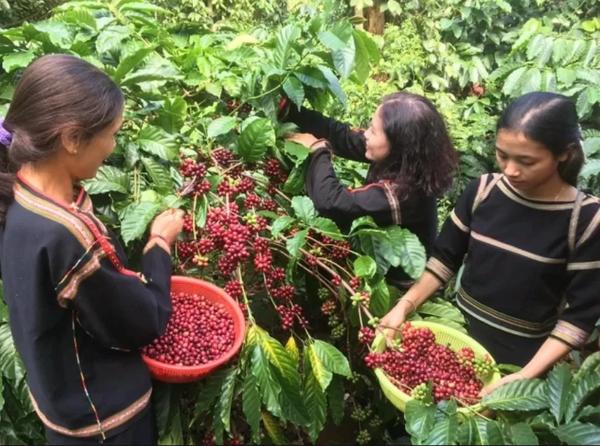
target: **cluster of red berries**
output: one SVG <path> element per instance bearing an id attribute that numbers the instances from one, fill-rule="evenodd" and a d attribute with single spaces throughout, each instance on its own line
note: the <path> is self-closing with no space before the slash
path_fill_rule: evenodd
<path id="1" fill-rule="evenodd" d="M 263 171 L 265 175 L 269 178 L 271 184 L 274 186 L 280 185 L 286 181 L 288 176 L 287 172 L 285 171 L 277 159 L 273 158 L 268 158 L 263 165 Z"/>
<path id="2" fill-rule="evenodd" d="M 405 323 L 401 329 L 402 344 L 400 350 L 387 350 L 382 353 L 371 353 L 366 356 L 365 361 L 368 367 L 382 368 L 385 372 L 398 386 L 401 390 L 409 392 L 424 383 L 432 383 L 432 395 L 434 402 L 454 398 L 471 404 L 477 400 L 482 384 L 469 358 L 475 356 L 468 353 L 470 349 L 463 349 L 458 354 L 448 347 L 435 343 L 435 335 L 430 329 L 413 327 L 410 323 Z"/>
<path id="3" fill-rule="evenodd" d="M 371 345 L 375 337 L 375 331 L 368 327 L 363 327 L 359 330 L 358 335 L 358 341 L 366 345 Z"/>
<path id="4" fill-rule="evenodd" d="M 165 334 L 144 348 L 143 352 L 151 358 L 167 364 L 190 366 L 198 366 L 221 357 L 232 347 L 234 340 L 234 323 L 231 316 L 222 305 L 211 302 L 206 297 L 187 293 L 172 293 L 173 311 L 166 330 Z"/>
<path id="5" fill-rule="evenodd" d="M 293 328 L 295 322 L 297 321 L 299 325 L 305 328 L 308 326 L 308 322 L 303 315 L 303 311 L 301 307 L 297 304 L 290 304 L 288 305 L 278 305 L 276 309 L 281 318 L 282 322 L 282 328 L 285 330 L 289 330 Z"/>
<path id="6" fill-rule="evenodd" d="M 187 180 L 183 188 L 184 192 L 184 195 L 188 193 L 192 193 L 197 196 L 205 194 L 211 189 L 211 185 L 209 181 L 205 179 L 207 169 L 205 164 L 190 158 L 187 158 L 182 161 L 179 168 L 180 172 Z"/>

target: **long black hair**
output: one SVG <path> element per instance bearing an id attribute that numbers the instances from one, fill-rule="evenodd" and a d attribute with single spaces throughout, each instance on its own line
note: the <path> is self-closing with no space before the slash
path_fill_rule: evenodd
<path id="1" fill-rule="evenodd" d="M 564 181 L 573 186 L 577 186 L 577 180 L 585 159 L 581 142 L 582 136 L 575 104 L 567 97 L 561 94 L 546 92 L 532 92 L 519 97 L 508 106 L 500 118 L 497 125 L 497 132 L 504 129 L 515 132 L 522 132 L 527 138 L 543 144 L 556 158 L 567 153 L 569 158 L 559 164 L 558 169 L 559 174 Z"/>
<path id="2" fill-rule="evenodd" d="M 124 100 L 121 90 L 107 75 L 86 61 L 73 56 L 56 54 L 40 57 L 27 67 L 17 85 L 4 122 L 3 127 L 11 133 L 12 140 L 8 147 L 0 146 L 0 225 L 4 224 L 7 209 L 13 199 L 13 188 L 15 180 L 15 174 L 25 163 L 36 163 L 50 158 L 58 148 L 61 134 L 67 129 L 75 129 L 81 141 L 85 142 L 113 123 L 122 111 Z"/>
<path id="3" fill-rule="evenodd" d="M 458 156 L 448 134 L 444 120 L 433 104 L 423 96 L 404 92 L 398 92 L 384 98 L 378 112 L 383 123 L 384 131 L 390 146 L 390 153 L 385 159 L 374 166 L 373 173 L 374 178 L 392 180 L 397 186 L 397 192 L 401 200 L 418 191 L 434 197 L 442 195 L 451 185 L 454 172 L 458 163 Z"/>

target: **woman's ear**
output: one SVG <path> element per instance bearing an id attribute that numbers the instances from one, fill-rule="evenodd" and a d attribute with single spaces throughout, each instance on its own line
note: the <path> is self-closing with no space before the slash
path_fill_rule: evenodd
<path id="1" fill-rule="evenodd" d="M 74 127 L 69 127 L 61 132 L 60 137 L 60 142 L 62 147 L 66 150 L 68 154 L 77 156 L 81 142 L 81 131 Z"/>

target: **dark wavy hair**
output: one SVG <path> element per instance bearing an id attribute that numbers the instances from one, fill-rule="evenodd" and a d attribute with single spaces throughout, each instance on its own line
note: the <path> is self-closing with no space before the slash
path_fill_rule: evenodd
<path id="1" fill-rule="evenodd" d="M 0 225 L 4 224 L 7 210 L 13 199 L 13 189 L 16 173 L 23 164 L 42 162 L 51 157 L 59 147 L 60 135 L 67 129 L 75 129 L 81 141 L 88 141 L 111 124 L 122 112 L 124 100 L 121 90 L 107 75 L 91 64 L 79 58 L 68 55 L 55 54 L 40 57 L 25 69 L 17 85 L 3 125 L 12 135 L 12 141 L 8 147 L 0 146 Z"/>
<path id="2" fill-rule="evenodd" d="M 578 177 L 585 160 L 583 149 L 581 142 L 582 136 L 575 104 L 566 96 L 560 94 L 547 92 L 530 92 L 516 99 L 508 106 L 500 118 L 497 125 L 497 131 L 506 130 L 523 133 L 527 138 L 543 144 L 556 158 L 568 152 L 568 159 L 558 164 L 558 172 L 562 179 L 572 186 L 576 186 Z"/>
<path id="3" fill-rule="evenodd" d="M 444 120 L 433 104 L 423 96 L 404 92 L 398 92 L 385 97 L 382 102 L 379 111 L 383 124 L 384 131 L 390 146 L 390 153 L 385 159 L 374 166 L 373 178 L 391 180 L 396 183 L 398 196 L 401 202 L 414 192 L 422 192 L 428 196 L 436 197 L 441 195 L 451 186 L 454 172 L 458 164 L 458 155 L 448 134 Z"/>

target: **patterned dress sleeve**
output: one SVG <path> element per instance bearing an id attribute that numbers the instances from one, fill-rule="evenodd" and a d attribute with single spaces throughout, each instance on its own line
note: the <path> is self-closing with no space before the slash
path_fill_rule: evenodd
<path id="1" fill-rule="evenodd" d="M 348 125 L 327 117 L 318 112 L 303 107 L 299 110 L 295 105 L 291 104 L 289 110 L 287 117 L 288 120 L 297 124 L 301 132 L 311 133 L 318 138 L 324 138 L 329 141 L 335 154 L 348 159 L 363 162 L 369 162 L 365 157 L 366 143 L 363 131 L 358 130 L 354 130 Z"/>
<path id="2" fill-rule="evenodd" d="M 356 218 L 368 215 L 372 217 L 377 224 L 384 226 L 401 223 L 400 208 L 392 185 L 388 183 L 375 183 L 356 189 L 348 189 L 338 181 L 331 163 L 331 151 L 327 148 L 322 148 L 312 152 L 306 180 L 306 187 L 308 194 L 313 201 L 315 208 L 320 214 L 333 220 L 342 226 Z"/>
<path id="3" fill-rule="evenodd" d="M 138 348 L 148 344 L 154 339 L 164 333 L 171 313 L 170 286 L 171 264 L 170 256 L 160 245 L 155 245 L 144 254 L 142 260 L 142 274 L 137 275 L 130 271 L 119 271 L 99 244 L 95 241 L 86 248 L 72 238 L 55 244 L 55 249 L 48 249 L 49 262 L 51 266 L 51 278 L 60 305 L 74 310 L 79 324 L 92 337 L 104 346 L 119 349 L 129 350 Z"/>
<path id="4" fill-rule="evenodd" d="M 584 345 L 600 316 L 600 300 L 597 295 L 600 288 L 600 225 L 598 221 L 600 217 L 600 209 L 597 214 L 597 218 L 593 219 L 578 241 L 575 251 L 567 266 L 569 280 L 565 294 L 566 305 L 551 335 L 552 337 L 562 341 L 574 349 Z"/>
<path id="5" fill-rule="evenodd" d="M 444 223 L 441 231 L 436 240 L 433 247 L 432 254 L 426 265 L 426 270 L 435 275 L 442 283 L 446 283 L 457 273 L 463 262 L 468 246 L 470 235 L 470 228 L 472 213 L 476 195 L 487 182 L 487 175 L 469 183 L 459 198 L 454 208 Z"/>

